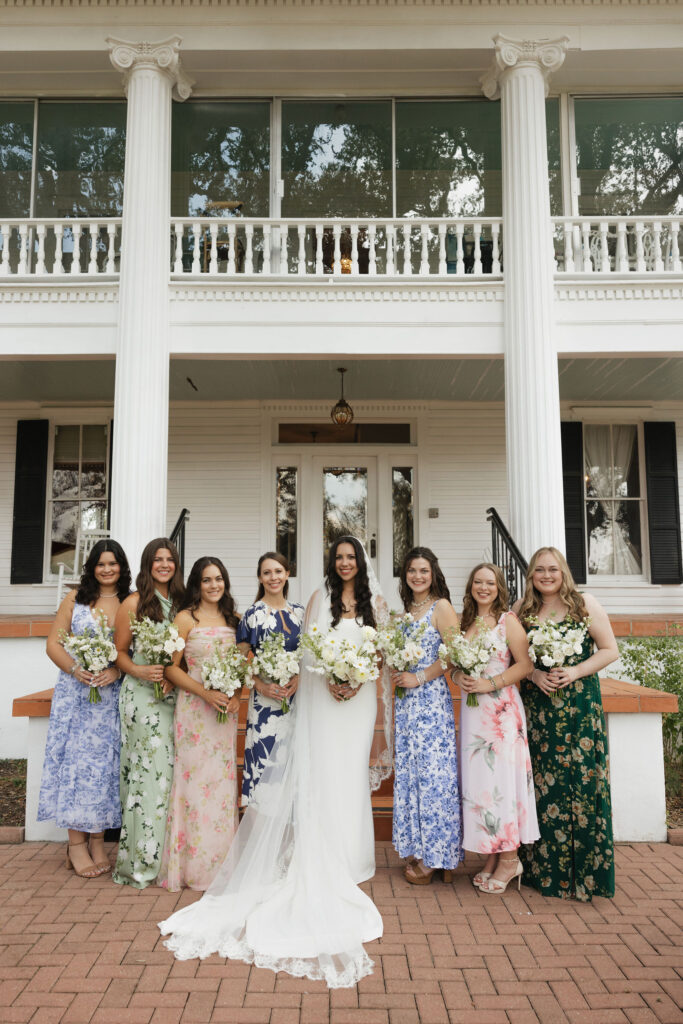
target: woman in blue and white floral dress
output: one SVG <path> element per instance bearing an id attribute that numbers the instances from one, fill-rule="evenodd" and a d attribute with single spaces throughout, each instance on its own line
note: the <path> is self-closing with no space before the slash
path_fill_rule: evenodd
<path id="1" fill-rule="evenodd" d="M 259 560 L 257 570 L 259 587 L 255 603 L 246 611 L 237 628 L 236 642 L 245 655 L 250 651 L 257 652 L 265 637 L 276 632 L 284 634 L 286 651 L 295 650 L 299 643 L 304 612 L 303 605 L 287 602 L 290 570 L 287 559 L 278 552 L 266 552 Z M 250 696 L 245 744 L 241 804 L 248 805 L 273 747 L 283 715 L 282 704 L 284 698 L 290 701 L 297 688 L 298 676 L 294 676 L 285 688 L 256 676 Z"/>
<path id="2" fill-rule="evenodd" d="M 419 642 L 425 654 L 411 672 L 393 672 L 392 683 L 405 689 L 405 697 L 395 699 L 395 742 L 393 844 L 400 856 L 411 859 L 404 872 L 407 881 L 413 884 L 430 884 L 436 869 L 442 869 L 444 881 L 451 881 L 451 872 L 463 859 L 461 809 L 454 715 L 451 695 L 438 656 L 438 650 L 444 636 L 459 623 L 450 601 L 450 594 L 436 557 L 429 548 L 413 548 L 405 558 L 400 577 L 400 591 L 405 609 L 417 624 L 426 621 L 426 630 Z"/>

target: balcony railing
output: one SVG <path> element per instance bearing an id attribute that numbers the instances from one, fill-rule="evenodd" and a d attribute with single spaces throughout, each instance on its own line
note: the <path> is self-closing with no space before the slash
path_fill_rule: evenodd
<path id="1" fill-rule="evenodd" d="M 682 235 L 683 217 L 638 218 L 630 217 L 562 217 L 553 219 L 556 272 L 568 274 L 623 274 L 627 273 L 680 274 L 682 270 L 681 255 L 683 251 L 683 239 Z"/>
<path id="2" fill-rule="evenodd" d="M 181 218 L 172 221 L 172 270 L 174 274 L 205 274 L 211 277 L 256 276 L 265 278 L 273 276 L 317 277 L 343 275 L 391 278 L 417 276 L 500 276 L 502 269 L 501 218 L 447 219 L 331 219 Z"/>
<path id="3" fill-rule="evenodd" d="M 121 235 L 121 218 L 80 219 L 34 219 L 0 220 L 0 278 L 12 275 L 41 277 L 91 275 L 116 275 L 119 271 Z"/>

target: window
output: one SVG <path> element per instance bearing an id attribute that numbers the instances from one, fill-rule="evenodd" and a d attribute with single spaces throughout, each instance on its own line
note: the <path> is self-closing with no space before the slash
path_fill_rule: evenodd
<path id="1" fill-rule="evenodd" d="M 594 576 L 608 575 L 623 576 L 641 575 L 643 570 L 642 525 L 642 508 L 638 427 L 632 424 L 618 425 L 585 424 L 583 432 L 586 529 L 588 556 L 588 574 Z"/>
<path id="2" fill-rule="evenodd" d="M 393 537 L 393 576 L 398 578 L 406 555 L 414 546 L 414 467 L 392 467 L 392 503 Z"/>
<path id="3" fill-rule="evenodd" d="M 411 444 L 411 423 L 361 423 L 355 422 L 341 427 L 328 421 L 303 423 L 285 422 L 278 424 L 278 444 Z"/>
<path id="4" fill-rule="evenodd" d="M 109 426 L 105 424 L 55 425 L 52 465 L 50 480 L 48 522 L 49 574 L 58 574 L 60 563 L 64 563 L 67 574 L 73 573 L 78 545 L 84 531 L 107 529 L 109 490 L 108 455 L 109 447 Z"/>
<path id="5" fill-rule="evenodd" d="M 297 482 L 298 471 L 296 467 L 276 467 L 276 535 L 275 550 L 284 555 L 289 563 L 291 577 L 297 577 L 297 557 L 298 505 Z"/>
<path id="6" fill-rule="evenodd" d="M 33 138 L 34 104 L 29 102 L 18 103 L 12 102 L 1 102 L 0 107 L 0 214 L 10 218 L 30 217 L 30 206 Z"/>

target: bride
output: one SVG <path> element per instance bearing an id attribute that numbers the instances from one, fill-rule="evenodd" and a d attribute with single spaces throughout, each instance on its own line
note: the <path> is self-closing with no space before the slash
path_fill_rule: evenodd
<path id="1" fill-rule="evenodd" d="M 354 688 L 330 684 L 314 671 L 308 653 L 302 661 L 296 704 L 285 718 L 278 739 L 226 859 L 204 897 L 159 924 L 162 934 L 172 933 L 165 944 L 180 960 L 217 954 L 275 970 L 326 981 L 329 987 L 349 987 L 371 972 L 373 965 L 362 944 L 382 936 L 382 918 L 370 898 L 357 887 L 375 872 L 373 821 L 370 794 L 391 771 L 391 705 L 388 672 L 382 671 L 379 683 Z M 360 643 L 363 625 L 375 626 L 387 613 L 375 574 L 358 539 L 345 535 L 332 543 L 324 585 L 313 594 L 306 611 L 305 632 L 315 625 L 324 633 L 332 629 L 347 640 Z"/>

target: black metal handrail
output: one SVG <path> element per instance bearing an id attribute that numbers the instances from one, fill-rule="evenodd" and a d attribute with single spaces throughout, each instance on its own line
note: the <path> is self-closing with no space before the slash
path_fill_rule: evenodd
<path id="1" fill-rule="evenodd" d="M 528 563 L 520 551 L 499 515 L 494 507 L 489 507 L 487 511 L 487 521 L 491 522 L 492 536 L 492 562 L 503 570 L 508 587 L 511 603 L 515 602 L 524 593 Z"/>
<path id="2" fill-rule="evenodd" d="M 183 570 L 185 558 L 185 545 L 186 525 L 189 521 L 190 517 L 190 510 L 183 507 L 169 538 L 176 546 L 180 555 L 181 571 Z"/>

